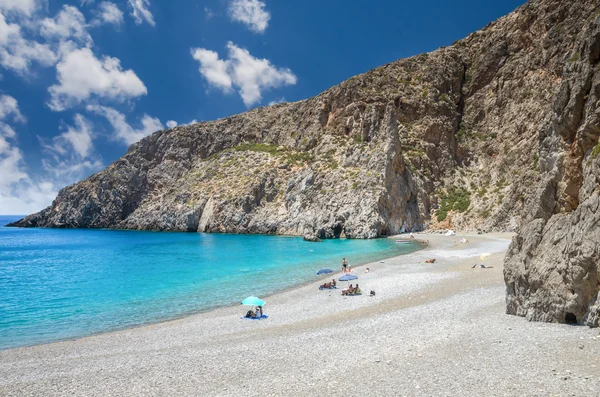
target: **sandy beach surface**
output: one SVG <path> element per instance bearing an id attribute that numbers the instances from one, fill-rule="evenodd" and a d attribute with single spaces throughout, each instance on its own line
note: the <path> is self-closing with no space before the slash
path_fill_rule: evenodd
<path id="1" fill-rule="evenodd" d="M 389 259 L 353 269 L 363 292 L 362 296 L 342 297 L 341 290 L 319 291 L 317 285 L 332 278 L 316 278 L 314 283 L 268 297 L 265 312 L 270 318 L 259 321 L 239 319 L 246 309 L 242 306 L 228 307 L 172 321 L 74 340 L 32 347 L 0 351 L 0 395 L 5 396 L 282 396 L 346 395 L 379 396 L 600 396 L 600 330 L 581 326 L 535 323 L 505 314 L 502 260 L 511 236 L 498 234 L 484 236 L 468 235 L 466 245 L 458 242 L 464 236 L 416 235 L 420 239 L 430 239 L 429 247 L 414 254 Z M 482 262 L 492 269 L 471 268 L 483 253 L 492 254 Z M 437 258 L 436 264 L 424 264 L 429 258 Z M 369 290 L 376 290 L 376 297 L 368 297 Z"/>

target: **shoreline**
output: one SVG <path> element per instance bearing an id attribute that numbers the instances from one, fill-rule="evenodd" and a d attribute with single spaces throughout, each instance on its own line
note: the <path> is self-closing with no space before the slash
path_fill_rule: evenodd
<path id="1" fill-rule="evenodd" d="M 17 349 L 30 348 L 52 344 L 79 340 L 92 337 L 135 329 L 184 319 L 190 317 L 200 315 L 224 308 L 229 308 L 240 307 L 239 303 L 232 302 L 227 304 L 219 305 L 214 306 L 183 313 L 174 317 L 166 318 L 133 325 L 126 325 L 119 327 L 90 333 L 80 336 L 59 338 L 46 342 L 28 344 L 0 349 L 0 353 L 6 351 Z M 263 296 L 266 301 L 276 295 L 312 284 L 317 281 L 327 279 L 327 277 L 320 277 L 313 274 L 312 278 L 295 285 L 290 285 Z M 406 254 L 379 257 L 373 261 L 368 262 L 360 261 L 358 265 L 352 267 L 353 269 L 375 263 L 385 260 L 409 255 L 427 248 L 427 245 L 420 241 L 411 241 L 412 244 L 419 247 L 416 250 Z M 81 229 L 73 228 L 70 230 L 87 230 L 96 231 L 100 230 L 113 231 L 123 231 L 161 233 L 161 231 L 152 231 L 121 229 L 103 229 L 93 228 Z M 302 239 L 302 236 L 282 235 L 263 235 L 265 236 L 297 238 Z M 223 233 L 217 233 L 220 235 L 231 235 L 238 236 L 241 234 Z M 44 230 L 46 229 L 65 230 L 70 229 L 44 228 L 32 228 Z M 191 233 L 189 232 L 167 231 L 167 233 Z M 340 275 L 340 271 L 335 271 L 330 275 Z M 391 236 L 380 239 L 390 239 L 395 238 L 398 236 Z M 216 233 L 199 233 L 212 235 Z M 16 227 L 18 228 L 29 229 L 24 227 Z"/>
<path id="2" fill-rule="evenodd" d="M 320 292 L 317 288 L 324 278 L 270 296 L 265 307 L 268 320 L 250 321 L 240 319 L 243 310 L 237 305 L 154 324 L 67 341 L 0 351 L 0 395 L 7 395 L 158 395 L 282 395 L 347 394 L 347 386 L 342 379 L 357 379 L 351 389 L 362 394 L 397 395 L 489 395 L 492 389 L 496 395 L 585 394 L 600 390 L 600 337 L 597 330 L 555 324 L 531 323 L 522 318 L 504 314 L 504 285 L 502 275 L 502 259 L 509 242 L 506 235 L 472 235 L 459 233 L 453 237 L 415 234 L 431 241 L 429 247 L 415 252 L 354 267 L 363 296 L 341 297 L 341 289 Z M 484 251 L 492 254 L 484 261 L 491 269 L 470 269 Z M 438 258 L 435 264 L 422 263 L 430 257 Z M 471 241 L 465 245 L 456 242 L 464 236 Z M 367 296 L 370 289 L 376 289 L 376 298 Z M 327 276 L 339 278 L 340 271 Z M 367 265 L 371 270 L 368 274 L 362 273 Z"/>

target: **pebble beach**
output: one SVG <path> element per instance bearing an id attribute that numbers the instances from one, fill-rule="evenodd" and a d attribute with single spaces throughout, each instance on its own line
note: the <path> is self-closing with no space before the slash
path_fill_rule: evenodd
<path id="1" fill-rule="evenodd" d="M 339 290 L 319 291 L 318 286 L 333 277 L 316 277 L 314 282 L 265 298 L 267 319 L 258 321 L 241 319 L 246 307 L 232 306 L 171 321 L 50 344 L 0 351 L 0 396 L 193 396 L 348 395 L 413 396 L 600 396 L 600 331 L 586 327 L 529 322 L 523 318 L 505 315 L 502 261 L 511 239 L 509 234 L 448 236 L 423 234 L 416 238 L 430 241 L 426 248 L 418 252 L 352 268 L 364 295 L 343 297 L 340 291 L 345 282 L 338 282 Z M 491 268 L 471 267 L 482 263 Z M 424 261 L 434 258 L 437 262 L 430 264 Z M 491 254 L 481 261 L 483 253 Z"/>

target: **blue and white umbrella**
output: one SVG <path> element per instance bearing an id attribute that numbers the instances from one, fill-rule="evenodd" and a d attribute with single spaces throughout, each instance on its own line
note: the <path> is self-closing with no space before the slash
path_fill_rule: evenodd
<path id="1" fill-rule="evenodd" d="M 324 269 L 320 269 L 316 274 L 317 275 L 323 275 L 333 273 L 333 270 L 329 268 L 322 268 Z"/>
<path id="2" fill-rule="evenodd" d="M 345 274 L 339 278 L 339 281 L 349 281 L 358 279 L 359 278 L 355 275 L 351 274 Z"/>

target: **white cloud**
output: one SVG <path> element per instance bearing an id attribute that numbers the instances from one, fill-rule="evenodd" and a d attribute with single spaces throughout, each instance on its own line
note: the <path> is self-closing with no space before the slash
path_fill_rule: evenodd
<path id="1" fill-rule="evenodd" d="M 49 105 L 52 110 L 59 111 L 72 107 L 93 96 L 121 101 L 122 100 L 136 97 L 147 94 L 147 90 L 144 84 L 132 70 L 123 70 L 119 59 L 110 57 L 104 57 L 99 61 L 88 47 L 69 52 L 57 65 L 57 76 L 59 83 L 50 87 L 51 100 Z"/>
<path id="2" fill-rule="evenodd" d="M 17 100 L 11 96 L 7 95 L 0 95 L 0 120 L 3 120 L 11 116 L 12 116 L 13 120 L 20 122 L 25 122 L 25 117 L 21 113 L 18 104 Z"/>
<path id="3" fill-rule="evenodd" d="M 270 101 L 268 104 L 270 106 L 275 105 L 277 104 L 286 102 L 285 98 L 283 97 L 277 100 Z"/>
<path id="4" fill-rule="evenodd" d="M 13 12 L 23 14 L 28 16 L 32 14 L 39 6 L 38 0 L 0 0 L 0 11 L 7 13 Z"/>
<path id="5" fill-rule="evenodd" d="M 44 66 L 52 66 L 56 61 L 56 56 L 48 44 L 41 44 L 33 40 L 27 39 L 23 36 L 22 31 L 20 26 L 16 24 L 7 22 L 4 15 L 0 13 L 0 65 L 8 69 L 10 69 L 18 73 L 24 73 L 28 71 L 32 63 L 36 62 Z"/>
<path id="6" fill-rule="evenodd" d="M 81 0 L 80 3 L 82 7 L 90 4 L 94 3 L 95 0 Z"/>
<path id="7" fill-rule="evenodd" d="M 59 40 L 57 41 L 73 40 L 81 45 L 92 46 L 92 39 L 87 30 L 87 24 L 84 16 L 76 7 L 65 5 L 57 15 L 53 18 L 45 18 L 41 23 L 40 34 L 48 40 Z"/>
<path id="8" fill-rule="evenodd" d="M 176 121 L 172 120 L 170 120 L 166 122 L 166 127 L 170 128 L 174 128 L 179 125 Z M 181 124 L 183 126 L 187 126 L 192 125 L 197 123 L 199 122 L 195 119 L 193 119 L 193 120 L 187 123 Z"/>
<path id="9" fill-rule="evenodd" d="M 271 16 L 269 12 L 265 10 L 265 3 L 258 0 L 234 0 L 230 3 L 229 10 L 229 15 L 232 20 L 243 23 L 248 26 L 249 29 L 257 33 L 264 33 L 268 25 Z"/>
<path id="10" fill-rule="evenodd" d="M 12 138 L 16 137 L 16 133 L 14 129 L 9 125 L 5 123 L 1 122 L 0 123 L 0 138 L 4 137 L 8 138 Z"/>
<path id="11" fill-rule="evenodd" d="M 53 139 L 53 143 L 49 148 L 62 155 L 64 155 L 70 152 L 69 146 L 80 158 L 85 158 L 89 156 L 93 148 L 93 136 L 91 123 L 79 113 L 74 116 L 75 126 L 67 125 L 62 127 L 64 131 L 58 136 Z"/>
<path id="12" fill-rule="evenodd" d="M 208 7 L 204 7 L 205 15 L 206 19 L 212 19 L 215 15 L 214 11 Z"/>
<path id="13" fill-rule="evenodd" d="M 129 3 L 132 9 L 131 15 L 132 15 L 136 24 L 142 24 L 144 21 L 154 27 L 156 24 L 152 14 L 149 10 L 150 3 L 149 0 L 128 0 Z"/>
<path id="14" fill-rule="evenodd" d="M 220 89 L 225 92 L 230 92 L 232 85 L 236 87 L 246 106 L 250 106 L 261 101 L 261 92 L 268 89 L 297 84 L 297 78 L 289 68 L 278 68 L 272 65 L 269 60 L 256 58 L 251 55 L 248 51 L 229 42 L 227 46 L 229 52 L 227 60 L 221 60 L 216 52 L 200 48 L 192 49 L 192 57 L 200 63 L 200 73 L 208 80 L 209 85 Z"/>
<path id="15" fill-rule="evenodd" d="M 86 110 L 105 117 L 114 129 L 115 139 L 119 140 L 129 145 L 134 143 L 151 134 L 156 131 L 164 129 L 163 125 L 158 118 L 152 117 L 146 114 L 140 120 L 141 128 L 135 128 L 128 124 L 124 115 L 113 108 L 96 105 L 88 105 Z"/>
<path id="16" fill-rule="evenodd" d="M 124 23 L 123 13 L 115 3 L 104 1 L 98 6 L 98 10 L 96 11 L 97 17 L 92 23 L 95 26 L 103 24 L 109 24 L 120 25 Z"/>
<path id="17" fill-rule="evenodd" d="M 17 101 L 12 97 L 5 95 L 0 98 L 0 171 L 0 211 L 4 214 L 24 214 L 41 209 L 49 204 L 56 195 L 55 189 L 48 193 L 49 184 L 34 186 L 26 170 L 21 151 L 16 144 L 16 134 L 12 127 L 2 121 L 10 117 L 16 121 L 26 121 L 19 110 Z"/>
<path id="18" fill-rule="evenodd" d="M 233 83 L 228 70 L 228 61 L 220 60 L 217 52 L 212 51 L 201 48 L 192 49 L 192 57 L 200 63 L 200 72 L 208 81 L 210 85 L 223 89 L 225 91 L 231 89 Z"/>

